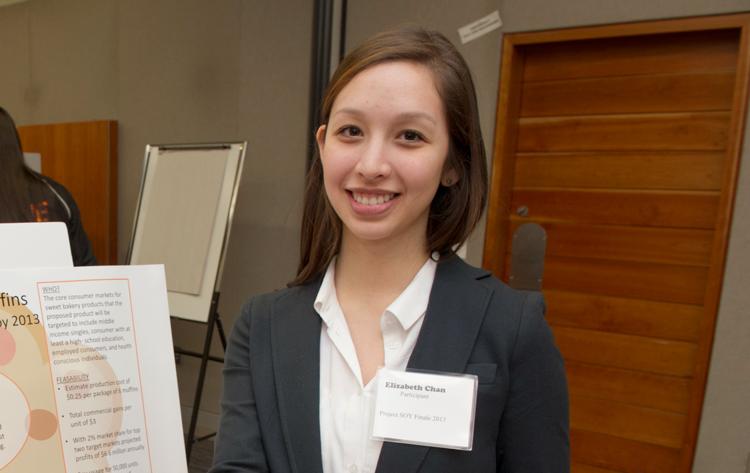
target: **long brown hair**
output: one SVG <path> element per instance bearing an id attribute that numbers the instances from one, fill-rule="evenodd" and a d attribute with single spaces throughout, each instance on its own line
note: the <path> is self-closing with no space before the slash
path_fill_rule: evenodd
<path id="1" fill-rule="evenodd" d="M 27 222 L 33 219 L 29 200 L 31 187 L 41 184 L 35 173 L 25 166 L 21 144 L 15 124 L 9 113 L 4 108 L 0 107 L 0 223 L 19 222 Z"/>
<path id="2" fill-rule="evenodd" d="M 331 79 L 321 105 L 320 124 L 327 124 L 334 103 L 341 90 L 358 74 L 368 68 L 381 63 L 393 61 L 408 61 L 424 65 L 432 71 L 438 93 L 443 102 L 450 135 L 450 146 L 445 168 L 455 170 L 459 181 L 451 186 L 439 186 L 431 205 L 427 228 L 427 245 L 430 252 L 438 252 L 441 256 L 451 254 L 457 246 L 465 241 L 480 219 L 487 197 L 487 173 L 485 149 L 482 139 L 474 85 L 467 63 L 449 40 L 439 32 L 412 27 L 408 27 L 378 34 L 366 41 L 344 58 Z M 322 164 L 318 150 L 307 174 L 301 233 L 300 258 L 297 275 L 290 285 L 303 284 L 319 276 L 339 250 L 342 224 L 329 202 L 324 189 Z"/>

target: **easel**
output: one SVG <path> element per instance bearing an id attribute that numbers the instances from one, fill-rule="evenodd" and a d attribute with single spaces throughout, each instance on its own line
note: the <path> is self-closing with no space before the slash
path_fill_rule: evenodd
<path id="1" fill-rule="evenodd" d="M 218 312 L 219 292 L 238 188 L 243 166 L 246 147 L 244 143 L 220 143 L 147 146 L 139 201 L 128 258 L 130 264 L 165 263 L 168 277 L 170 268 L 177 274 L 185 274 L 176 268 L 184 267 L 185 255 L 195 256 L 192 251 L 203 252 L 197 261 L 204 261 L 202 278 L 184 290 L 185 281 L 170 287 L 168 278 L 168 293 L 171 318 L 205 325 L 206 331 L 202 351 L 198 352 L 173 346 L 175 357 L 183 355 L 201 359 L 189 427 L 185 433 L 185 451 L 189 463 L 194 443 L 214 437 L 215 433 L 196 438 L 196 429 L 209 361 L 223 364 L 224 358 L 210 355 L 215 328 L 218 332 L 224 353 L 227 346 L 226 334 Z M 181 238 L 181 234 L 165 232 L 164 228 L 170 229 L 169 222 L 173 221 L 182 224 L 190 220 L 198 228 L 209 228 L 211 232 L 207 241 L 190 242 L 194 246 L 176 248 L 171 243 Z M 204 202 L 218 202 L 214 213 L 207 213 Z M 207 170 L 214 180 L 204 181 Z M 221 176 L 220 185 L 216 186 L 216 176 Z M 213 187 L 204 182 L 214 182 Z"/>
<path id="2" fill-rule="evenodd" d="M 189 427 L 186 436 L 185 444 L 187 461 L 189 462 L 191 456 L 192 448 L 195 443 L 209 439 L 216 435 L 215 432 L 196 438 L 195 434 L 207 368 L 209 361 L 220 363 L 224 362 L 223 358 L 215 357 L 210 354 L 214 329 L 215 326 L 219 335 L 224 353 L 227 347 L 226 335 L 218 311 L 218 303 L 220 294 L 217 290 L 213 295 L 210 308 L 209 315 L 206 325 L 206 332 L 203 349 L 202 353 L 183 349 L 175 345 L 174 350 L 176 354 L 200 358 L 201 360 Z M 193 321 L 189 322 L 203 324 L 203 322 Z"/>

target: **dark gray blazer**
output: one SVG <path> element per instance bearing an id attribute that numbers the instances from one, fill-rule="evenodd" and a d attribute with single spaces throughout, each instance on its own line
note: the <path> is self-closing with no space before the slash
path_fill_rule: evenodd
<path id="1" fill-rule="evenodd" d="M 377 473 L 470 473 L 493 472 L 516 473 L 565 473 L 569 471 L 568 420 L 568 396 L 563 363 L 544 318 L 544 302 L 539 294 L 514 291 L 484 271 L 470 266 L 455 256 L 439 262 L 423 326 L 407 367 L 417 369 L 477 374 L 479 381 L 473 448 L 471 452 L 384 442 L 378 464 Z M 322 473 L 319 415 L 319 364 L 321 320 L 312 307 L 320 282 L 254 297 L 245 305 L 234 327 L 226 356 L 221 419 L 211 473 L 248 472 L 297 473 Z"/>

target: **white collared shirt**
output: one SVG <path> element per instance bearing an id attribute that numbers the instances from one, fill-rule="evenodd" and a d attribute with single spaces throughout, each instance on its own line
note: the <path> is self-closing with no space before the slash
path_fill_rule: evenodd
<path id="1" fill-rule="evenodd" d="M 335 259 L 329 265 L 315 300 L 314 307 L 322 320 L 320 347 L 320 422 L 323 473 L 371 473 L 375 471 L 383 442 L 371 439 L 374 399 L 376 384 L 375 377 L 364 387 L 357 354 L 343 313 L 337 298 L 334 281 Z M 384 366 L 389 369 L 404 370 L 415 346 L 424 318 L 437 265 L 433 259 L 429 258 L 403 292 L 386 308 L 380 320 L 384 346 Z"/>

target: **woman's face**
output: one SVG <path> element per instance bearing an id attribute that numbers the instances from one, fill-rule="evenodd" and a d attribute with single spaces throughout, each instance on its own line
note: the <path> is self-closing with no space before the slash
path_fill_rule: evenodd
<path id="1" fill-rule="evenodd" d="M 426 245 L 426 231 L 430 205 L 442 178 L 446 176 L 455 182 L 455 172 L 444 169 L 449 147 L 449 133 L 442 101 L 436 89 L 431 71 L 424 66 L 408 61 L 395 61 L 375 65 L 356 75 L 340 92 L 333 104 L 328 124 L 320 127 L 316 135 L 323 167 L 325 189 L 330 202 L 343 224 L 343 239 L 353 238 L 365 241 L 393 242 Z"/>

